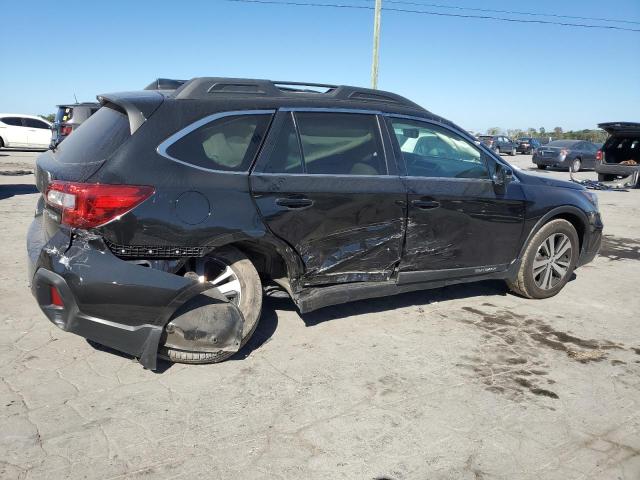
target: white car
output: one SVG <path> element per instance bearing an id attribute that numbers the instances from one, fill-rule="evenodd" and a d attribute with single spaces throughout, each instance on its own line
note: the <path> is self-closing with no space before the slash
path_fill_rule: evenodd
<path id="1" fill-rule="evenodd" d="M 51 124 L 44 119 L 34 116 L 18 114 L 6 114 L 0 113 L 0 147 L 44 149 L 49 148 L 52 135 Z"/>

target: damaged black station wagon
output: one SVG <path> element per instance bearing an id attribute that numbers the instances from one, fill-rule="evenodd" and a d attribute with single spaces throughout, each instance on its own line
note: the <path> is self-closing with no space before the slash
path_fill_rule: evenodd
<path id="1" fill-rule="evenodd" d="M 602 225 L 595 197 L 581 186 L 519 172 L 452 123 L 393 93 L 356 87 L 224 78 L 197 78 L 160 91 L 157 82 L 147 90 L 99 96 L 102 107 L 62 144 L 38 158 L 36 180 L 41 196 L 28 237 L 32 291 L 45 315 L 59 327 L 137 357 L 145 367 L 155 369 L 158 356 L 181 362 L 200 363 L 221 361 L 240 349 L 253 333 L 260 318 L 264 282 L 274 282 L 286 290 L 301 312 L 350 301 L 485 279 L 505 279 L 512 290 L 528 298 L 547 298 L 559 292 L 577 267 L 593 259 L 600 246 Z"/>

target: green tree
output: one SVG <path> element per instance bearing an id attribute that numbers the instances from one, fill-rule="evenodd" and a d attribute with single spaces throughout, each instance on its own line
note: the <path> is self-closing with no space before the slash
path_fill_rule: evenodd
<path id="1" fill-rule="evenodd" d="M 542 137 L 543 136 L 546 134 L 546 131 L 544 127 L 540 127 L 539 129 L 539 133 Z"/>
<path id="2" fill-rule="evenodd" d="M 562 127 L 555 127 L 553 131 L 554 131 L 554 137 L 559 138 L 561 138 L 562 137 L 564 132 L 563 131 Z"/>
<path id="3" fill-rule="evenodd" d="M 501 129 L 498 127 L 492 127 L 487 129 L 487 134 L 490 135 L 497 135 L 501 133 Z"/>
<path id="4" fill-rule="evenodd" d="M 41 113 L 40 117 L 52 123 L 54 122 L 55 118 L 55 114 L 51 114 L 43 115 Z"/>

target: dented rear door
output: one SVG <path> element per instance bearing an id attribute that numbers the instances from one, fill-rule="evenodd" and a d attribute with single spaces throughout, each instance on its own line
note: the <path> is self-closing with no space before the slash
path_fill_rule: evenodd
<path id="1" fill-rule="evenodd" d="M 259 211 L 271 231 L 286 242 L 300 255 L 305 267 L 302 284 L 313 285 L 361 281 L 382 281 L 390 278 L 400 259 L 406 216 L 406 192 L 394 166 L 387 166 L 388 141 L 380 133 L 381 124 L 375 115 L 306 111 L 280 111 L 250 179 L 252 192 Z"/>

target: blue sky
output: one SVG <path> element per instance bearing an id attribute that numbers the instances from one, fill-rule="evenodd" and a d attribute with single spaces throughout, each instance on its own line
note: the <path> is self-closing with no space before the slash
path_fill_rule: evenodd
<path id="1" fill-rule="evenodd" d="M 170 2 L 161 1 L 12 1 L 4 0 L 0 25 L 0 111 L 39 114 L 54 113 L 56 103 L 72 101 L 74 92 L 80 100 L 93 100 L 98 93 L 139 89 L 156 77 L 235 76 L 350 84 L 368 86 L 370 82 L 372 11 L 233 3 L 221 0 Z M 467 129 L 483 131 L 489 127 L 516 128 L 561 126 L 566 129 L 593 128 L 600 121 L 625 120 L 640 121 L 640 33 L 452 18 L 383 11 L 381 36 L 379 88 L 403 94 L 430 110 L 451 119 Z M 522 2 L 503 0 L 439 0 L 439 4 L 623 19 L 640 22 L 640 0 L 578 0 Z M 329 3 L 373 4 L 373 0 L 324 0 Z M 427 10 L 458 13 L 454 10 L 423 7 Z M 404 7 L 383 1 L 383 6 Z M 640 29 L 640 24 L 626 26 Z"/>

